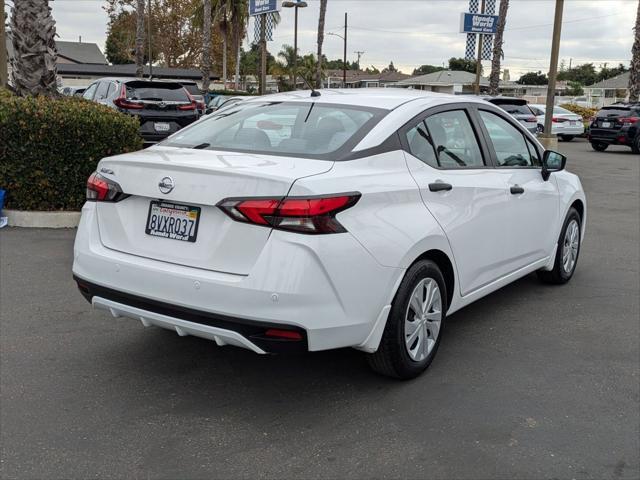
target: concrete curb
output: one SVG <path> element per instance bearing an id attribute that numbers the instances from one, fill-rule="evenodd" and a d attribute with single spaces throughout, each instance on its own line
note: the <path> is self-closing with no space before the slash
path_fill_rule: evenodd
<path id="1" fill-rule="evenodd" d="M 13 227 L 42 228 L 73 228 L 77 227 L 81 216 L 81 212 L 57 211 L 24 211 L 3 209 L 2 215 L 8 217 L 8 226 Z"/>

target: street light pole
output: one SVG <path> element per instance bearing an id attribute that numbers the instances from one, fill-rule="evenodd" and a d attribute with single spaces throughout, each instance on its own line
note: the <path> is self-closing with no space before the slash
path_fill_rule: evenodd
<path id="1" fill-rule="evenodd" d="M 343 88 L 346 88 L 346 81 L 347 61 L 347 51 L 348 19 L 348 15 L 346 11 L 345 13 L 344 36 L 344 42 L 343 65 Z"/>
<path id="2" fill-rule="evenodd" d="M 149 53 L 148 51 L 149 57 L 149 80 L 152 80 L 152 32 L 151 30 L 152 24 L 151 13 L 152 15 L 151 4 L 151 0 L 148 0 L 148 35 Z"/>
<path id="3" fill-rule="evenodd" d="M 558 64 L 563 14 L 564 0 L 556 0 L 552 47 L 549 74 L 549 78 L 545 114 L 544 131 L 542 137 L 542 143 L 547 148 L 555 148 L 555 144 L 554 137 L 552 133 L 552 127 L 553 111 L 555 104 L 555 92 Z"/>
<path id="4" fill-rule="evenodd" d="M 297 88 L 297 74 L 298 52 L 298 9 L 307 7 L 308 5 L 306 1 L 297 0 L 293 1 L 284 1 L 281 5 L 285 8 L 295 8 L 294 38 L 294 53 L 293 62 L 294 90 L 298 89 Z"/>

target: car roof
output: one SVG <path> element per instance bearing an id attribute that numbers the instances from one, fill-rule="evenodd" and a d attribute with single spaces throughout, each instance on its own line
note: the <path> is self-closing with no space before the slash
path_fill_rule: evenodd
<path id="1" fill-rule="evenodd" d="M 401 88 L 363 88 L 361 89 L 326 89 L 318 90 L 320 96 L 312 97 L 310 90 L 287 92 L 257 97 L 247 97 L 247 102 L 262 102 L 266 101 L 283 102 L 309 102 L 355 106 L 371 107 L 392 110 L 406 103 L 418 100 L 433 99 L 433 103 L 448 103 L 447 100 L 458 102 L 478 102 L 483 103 L 479 97 L 463 97 L 456 95 Z"/>

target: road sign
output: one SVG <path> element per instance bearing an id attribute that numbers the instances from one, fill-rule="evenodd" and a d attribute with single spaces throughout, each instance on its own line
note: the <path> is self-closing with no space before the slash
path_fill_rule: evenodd
<path id="1" fill-rule="evenodd" d="M 253 16 L 270 13 L 278 12 L 280 9 L 280 5 L 278 0 L 250 0 L 249 7 L 250 15 Z"/>
<path id="2" fill-rule="evenodd" d="M 482 34 L 494 35 L 497 31 L 498 21 L 499 16 L 486 14 L 472 13 L 461 13 L 460 31 L 461 33 Z"/>

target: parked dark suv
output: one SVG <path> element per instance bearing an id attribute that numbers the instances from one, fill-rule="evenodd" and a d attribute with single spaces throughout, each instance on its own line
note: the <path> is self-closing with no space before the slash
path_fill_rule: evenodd
<path id="1" fill-rule="evenodd" d="M 196 103 L 183 86 L 179 83 L 133 79 L 104 78 L 92 83 L 83 94 L 83 98 L 109 106 L 127 114 L 139 117 L 140 123 L 140 133 L 146 144 L 155 143 L 162 140 L 171 134 L 199 119 Z"/>
<path id="2" fill-rule="evenodd" d="M 589 135 L 589 139 L 594 150 L 599 151 L 603 151 L 607 149 L 609 145 L 622 145 L 630 147 L 634 153 L 640 153 L 640 103 L 632 104 L 615 104 L 602 108 L 597 114 L 590 127 Z"/>

